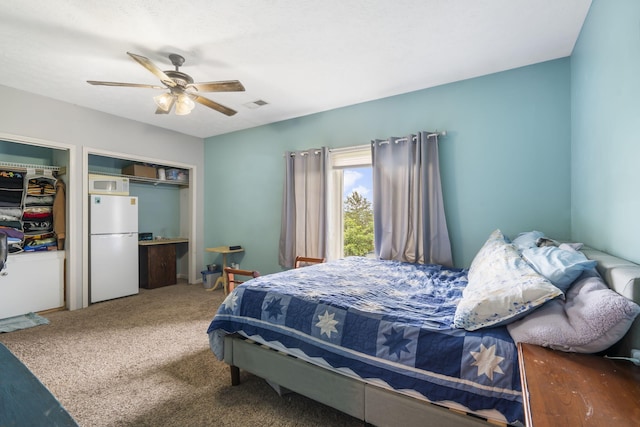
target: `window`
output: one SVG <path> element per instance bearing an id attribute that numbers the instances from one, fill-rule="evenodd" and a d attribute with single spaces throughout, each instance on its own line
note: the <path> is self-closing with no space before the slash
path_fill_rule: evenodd
<path id="1" fill-rule="evenodd" d="M 330 150 L 331 172 L 329 176 L 329 232 L 328 259 L 335 259 L 350 255 L 365 255 L 373 253 L 373 229 L 371 147 L 366 145 L 351 147 Z"/>

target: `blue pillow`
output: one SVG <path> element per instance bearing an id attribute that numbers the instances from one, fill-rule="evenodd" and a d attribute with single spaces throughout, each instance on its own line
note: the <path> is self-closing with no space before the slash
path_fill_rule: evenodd
<path id="1" fill-rule="evenodd" d="M 518 250 L 523 251 L 521 250 L 537 247 L 536 242 L 538 238 L 544 237 L 544 233 L 537 231 L 531 231 L 529 232 L 524 232 L 519 234 L 512 242 Z"/>
<path id="2" fill-rule="evenodd" d="M 545 247 L 535 247 L 522 250 L 522 256 L 537 272 L 546 278 L 553 284 L 565 293 L 571 285 L 580 275 L 583 271 L 591 269 L 595 267 L 597 262 L 593 260 L 588 260 L 585 255 L 580 252 L 573 250 L 562 249 L 554 246 L 549 246 Z"/>

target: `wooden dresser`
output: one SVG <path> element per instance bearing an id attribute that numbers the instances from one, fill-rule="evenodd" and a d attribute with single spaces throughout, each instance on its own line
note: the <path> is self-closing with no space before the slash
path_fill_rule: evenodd
<path id="1" fill-rule="evenodd" d="M 606 426 L 611 427 L 640 426 L 640 367 L 628 361 L 604 358 L 600 356 L 557 351 L 530 344 L 518 344 L 518 351 L 526 425 L 530 427 L 587 426 Z"/>

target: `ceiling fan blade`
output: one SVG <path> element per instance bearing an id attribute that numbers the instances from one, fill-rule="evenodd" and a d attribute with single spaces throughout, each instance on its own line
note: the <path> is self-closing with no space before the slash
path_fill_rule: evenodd
<path id="1" fill-rule="evenodd" d="M 169 87 L 175 87 L 176 83 L 160 69 L 147 58 L 133 53 L 128 52 L 126 53 L 139 63 L 150 71 L 160 79 L 162 83 Z"/>
<path id="2" fill-rule="evenodd" d="M 187 88 L 192 88 L 200 92 L 226 92 L 241 91 L 245 91 L 244 86 L 237 80 L 229 80 L 227 81 L 206 82 L 200 83 L 195 83 L 187 85 Z"/>
<path id="3" fill-rule="evenodd" d="M 189 97 L 194 100 L 194 101 L 213 109 L 228 116 L 231 116 L 237 113 L 237 111 L 224 106 L 211 100 L 201 96 L 189 93 Z"/>
<path id="4" fill-rule="evenodd" d="M 155 114 L 169 114 L 170 110 L 166 110 L 158 107 L 155 112 Z"/>
<path id="5" fill-rule="evenodd" d="M 165 89 L 165 87 L 154 85 L 131 83 L 108 82 L 88 80 L 87 83 L 94 85 L 112 86 L 127 87 L 145 88 L 160 89 Z"/>

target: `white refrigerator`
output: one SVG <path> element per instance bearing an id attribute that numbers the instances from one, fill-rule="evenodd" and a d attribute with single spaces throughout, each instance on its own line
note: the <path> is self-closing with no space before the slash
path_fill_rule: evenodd
<path id="1" fill-rule="evenodd" d="M 94 303 L 139 293 L 138 250 L 138 198 L 131 196 L 99 195 L 90 195 L 90 246 L 89 250 L 90 260 L 90 302 Z"/>

